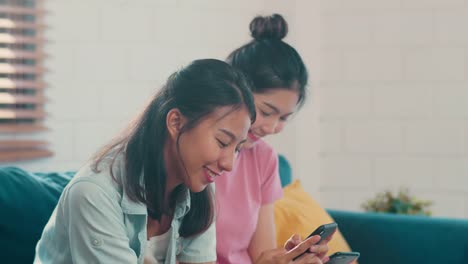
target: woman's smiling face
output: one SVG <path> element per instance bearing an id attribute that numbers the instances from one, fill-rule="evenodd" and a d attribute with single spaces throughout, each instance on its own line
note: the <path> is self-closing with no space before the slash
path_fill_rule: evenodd
<path id="1" fill-rule="evenodd" d="M 201 192 L 206 186 L 214 181 L 216 177 L 221 175 L 225 171 L 231 171 L 239 150 L 246 141 L 248 131 L 251 124 L 251 120 L 249 114 L 245 108 L 234 110 L 230 107 L 220 107 L 193 128 L 181 134 L 178 143 L 178 149 L 173 152 L 179 157 L 174 157 L 179 161 L 176 166 L 180 179 L 192 192 Z M 176 142 L 175 148 L 177 148 Z"/>
<path id="2" fill-rule="evenodd" d="M 277 88 L 275 89 L 271 89 L 263 93 L 254 93 L 254 96 L 257 114 L 255 123 L 251 127 L 248 134 L 248 140 L 245 144 L 245 147 L 252 147 L 258 139 L 262 138 L 269 135 L 278 133 L 282 131 L 288 119 L 296 110 L 299 97 L 298 92 L 294 90 Z"/>

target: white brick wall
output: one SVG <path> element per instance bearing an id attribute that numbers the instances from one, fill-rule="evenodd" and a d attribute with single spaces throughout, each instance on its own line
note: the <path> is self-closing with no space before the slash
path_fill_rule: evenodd
<path id="1" fill-rule="evenodd" d="M 441 118 L 468 118 L 468 108 L 466 107 L 468 100 L 468 90 L 465 83 L 454 84 L 448 83 L 446 84 L 441 84 L 434 88 L 434 115 Z"/>
<path id="2" fill-rule="evenodd" d="M 374 16 L 373 33 L 375 44 L 384 46 L 399 45 L 424 45 L 433 41 L 433 28 L 430 26 L 433 22 L 433 17 L 432 12 L 420 11 L 408 11 L 396 10 L 387 10 L 386 11 Z"/>
<path id="3" fill-rule="evenodd" d="M 343 151 L 343 130 L 342 125 L 340 121 L 330 122 L 324 122 L 326 121 L 320 123 L 320 150 L 324 153 L 339 153 Z"/>
<path id="4" fill-rule="evenodd" d="M 371 162 L 368 158 L 362 157 L 329 157 L 325 156 L 321 158 L 321 175 L 322 179 L 321 184 L 321 188 L 326 190 L 327 188 L 334 187 L 340 187 L 344 189 L 352 188 L 369 188 L 371 185 L 371 179 L 372 169 Z"/>
<path id="5" fill-rule="evenodd" d="M 328 49 L 321 49 L 320 56 L 321 59 L 320 64 L 321 68 L 320 69 L 320 79 L 324 82 L 328 80 L 336 81 L 337 80 L 343 80 L 343 71 L 344 73 L 343 64 L 343 56 L 341 51 L 332 48 Z"/>
<path id="6" fill-rule="evenodd" d="M 354 9 L 357 13 L 361 10 L 365 10 L 366 12 L 374 10 L 384 10 L 396 8 L 400 7 L 400 2 L 406 0 L 396 0 L 392 1 L 382 0 L 357 0 L 353 1 L 341 0 L 341 7 L 343 8 L 350 9 Z"/>
<path id="7" fill-rule="evenodd" d="M 351 87 L 341 84 L 339 85 L 323 85 L 320 94 L 321 116 L 325 118 L 354 117 L 368 117 L 371 112 L 371 88 L 365 86 Z"/>
<path id="8" fill-rule="evenodd" d="M 343 49 L 344 57 L 344 79 L 349 82 L 357 82 L 372 81 L 376 82 L 400 80 L 403 78 L 402 60 L 401 49 L 394 47 L 390 48 L 384 47 L 368 47 L 368 45 L 363 45 L 363 47 L 352 49 Z"/>
<path id="9" fill-rule="evenodd" d="M 466 58 L 464 49 L 457 47 L 442 47 L 432 48 L 431 45 L 426 45 L 429 47 L 411 47 L 406 49 L 403 62 L 404 63 L 403 68 L 405 71 L 405 79 L 411 81 L 464 81 L 466 74 L 465 64 Z"/>
<path id="10" fill-rule="evenodd" d="M 461 34 L 462 28 L 461 30 L 460 25 L 465 25 L 468 21 L 468 12 L 465 7 L 460 10 L 456 10 L 450 9 L 446 11 L 442 10 L 437 12 L 435 15 L 434 27 L 435 37 L 436 42 L 441 44 L 454 45 L 460 45 L 462 46 L 468 44 L 468 34 Z M 466 33 L 466 29 L 464 32 Z"/>
<path id="11" fill-rule="evenodd" d="M 408 120 L 420 118 L 428 118 L 432 115 L 433 98 L 431 88 L 426 85 L 408 84 L 381 85 L 376 85 L 373 90 L 373 94 L 372 103 L 375 116 L 382 118 L 393 118 L 408 119 Z"/>
<path id="12" fill-rule="evenodd" d="M 434 177 L 434 158 L 417 157 L 413 158 L 405 157 L 383 157 L 374 159 L 374 166 L 375 186 L 377 189 L 390 188 L 395 190 L 405 186 L 411 186 L 412 189 L 421 189 L 426 190 L 434 187 L 433 181 Z"/>
<path id="13" fill-rule="evenodd" d="M 464 156 L 467 156 L 468 154 L 468 135 L 467 137 L 468 133 L 468 122 L 465 122 L 465 129 L 463 135 L 464 133 Z"/>
<path id="14" fill-rule="evenodd" d="M 463 150 L 463 128 L 461 122 L 457 122 L 451 121 L 447 122 L 442 121 L 434 122 L 422 121 L 424 122 L 413 122 L 406 125 L 406 152 L 423 155 L 444 155 L 442 154 L 451 155 L 461 155 Z"/>
<path id="15" fill-rule="evenodd" d="M 459 193 L 454 193 L 446 192 L 448 193 L 440 192 L 436 192 L 432 191 L 430 192 L 414 192 L 414 194 L 422 199 L 429 200 L 433 201 L 434 203 L 432 207 L 432 212 L 437 216 L 442 216 L 446 217 L 447 216 L 459 218 L 467 218 L 464 210 L 466 206 L 465 202 L 466 195 Z"/>
<path id="16" fill-rule="evenodd" d="M 468 158 L 439 158 L 434 165 L 434 186 L 437 186 L 438 189 L 442 191 L 457 193 L 464 193 L 468 192 Z"/>
<path id="17" fill-rule="evenodd" d="M 465 26 L 468 21 L 468 2 L 461 0 L 380 0 L 340 1 L 336 0 L 322 6 L 321 44 L 323 72 L 319 89 L 320 99 L 320 170 L 321 182 L 320 191 L 322 203 L 334 208 L 360 210 L 360 204 L 380 191 L 407 186 L 418 198 L 434 200 L 433 212 L 435 216 L 468 217 L 468 69 L 468 33 Z"/>
<path id="18" fill-rule="evenodd" d="M 327 30 L 322 31 L 321 39 L 321 43 L 332 46 L 335 45 L 341 45 L 345 44 L 350 46 L 355 45 L 364 45 L 370 42 L 371 38 L 372 16 L 353 15 L 333 14 L 329 15 L 325 15 L 322 17 L 321 26 Z"/>
<path id="19" fill-rule="evenodd" d="M 400 3 L 402 3 L 402 7 L 406 9 L 426 9 L 435 8 L 440 10 L 444 9 L 448 9 L 457 10 L 458 8 L 462 8 L 466 7 L 465 5 L 465 1 L 463 0 L 405 0 Z M 382 0 L 385 1 L 386 3 L 386 0 Z"/>
<path id="20" fill-rule="evenodd" d="M 374 121 L 372 120 L 368 121 L 352 120 L 345 125 L 344 146 L 344 152 L 354 154 L 366 154 L 371 156 L 374 154 L 378 154 L 401 153 L 403 146 L 403 135 L 401 126 L 398 122 L 380 121 Z"/>

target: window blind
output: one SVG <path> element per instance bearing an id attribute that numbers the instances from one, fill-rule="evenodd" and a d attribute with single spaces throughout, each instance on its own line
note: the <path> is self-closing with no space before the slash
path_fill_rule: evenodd
<path id="1" fill-rule="evenodd" d="M 44 12 L 42 0 L 0 0 L 0 162 L 19 161 L 51 156 L 52 152 L 47 149 L 48 143 L 37 139 L 37 133 L 45 130 L 44 121 L 46 114 L 44 110 L 44 104 L 46 100 L 44 93 L 45 84 L 43 78 L 45 70 L 43 66 L 44 55 L 43 51 L 44 41 L 43 33 L 45 27 L 43 23 Z"/>

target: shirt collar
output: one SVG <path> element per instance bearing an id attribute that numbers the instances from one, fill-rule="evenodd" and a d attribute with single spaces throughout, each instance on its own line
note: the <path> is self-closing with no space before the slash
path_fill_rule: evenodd
<path id="1" fill-rule="evenodd" d="M 174 215 L 174 218 L 181 218 L 187 214 L 190 209 L 191 201 L 190 191 L 187 187 L 183 199 L 177 203 Z"/>
<path id="2" fill-rule="evenodd" d="M 124 213 L 128 214 L 143 215 L 147 215 L 147 208 L 145 204 L 140 202 L 135 202 L 130 199 L 124 189 L 123 191 L 123 196 L 121 202 L 121 206 Z M 187 188 L 183 199 L 177 203 L 174 214 L 174 217 L 178 219 L 186 215 L 190 209 L 191 198 L 190 196 L 190 192 Z"/>

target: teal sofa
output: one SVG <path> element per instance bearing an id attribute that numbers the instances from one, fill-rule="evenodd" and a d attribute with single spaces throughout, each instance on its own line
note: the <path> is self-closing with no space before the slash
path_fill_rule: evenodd
<path id="1" fill-rule="evenodd" d="M 399 215 L 382 213 L 374 213 L 354 212 L 328 209 L 328 213 L 338 224 L 341 232 L 353 251 L 359 251 L 361 255 L 358 261 L 361 264 L 468 264 L 468 220 L 449 219 L 432 217 Z M 281 183 L 285 186 L 292 182 L 292 175 L 290 166 L 287 160 L 280 155 L 279 159 Z"/>

